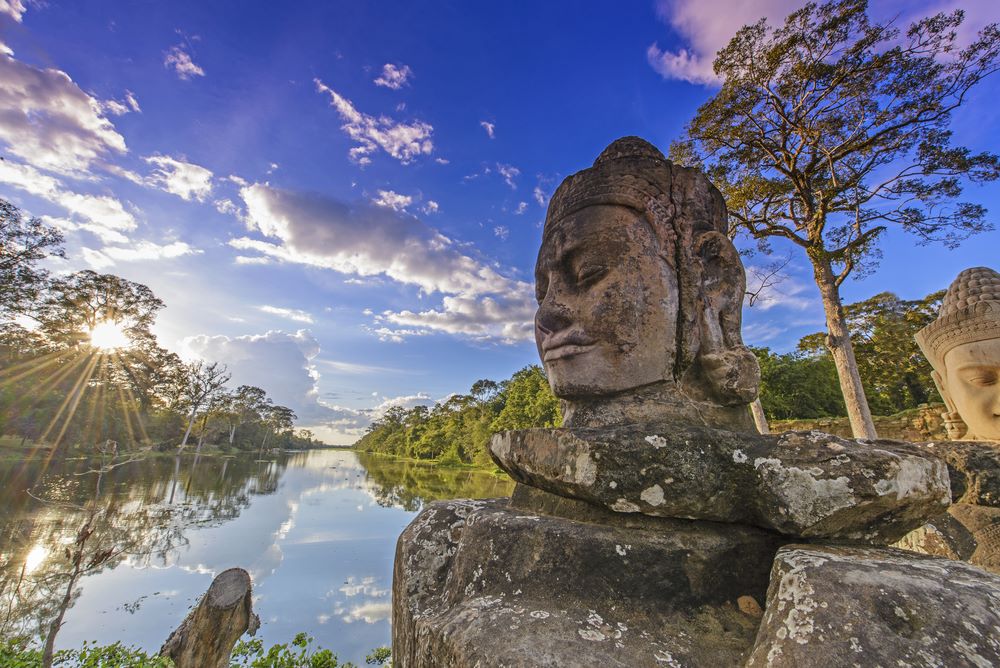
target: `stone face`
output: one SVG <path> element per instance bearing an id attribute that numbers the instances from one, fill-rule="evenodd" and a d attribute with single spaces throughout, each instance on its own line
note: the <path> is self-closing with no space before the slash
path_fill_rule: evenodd
<path id="1" fill-rule="evenodd" d="M 1000 575 L 1000 508 L 961 504 L 955 504 L 950 507 L 946 513 L 912 532 L 899 541 L 895 546 L 924 554 L 965 561 Z"/>
<path id="2" fill-rule="evenodd" d="M 924 455 L 919 447 L 891 441 L 863 442 L 842 439 L 818 432 L 755 436 L 699 427 L 657 429 L 633 425 L 602 429 L 535 429 L 497 434 L 490 449 L 497 464 L 519 482 L 559 495 L 583 500 L 616 512 L 748 524 L 789 535 L 877 544 L 892 543 L 938 514 L 951 502 L 947 468 L 942 460 Z"/>
<path id="3" fill-rule="evenodd" d="M 397 549 L 393 589 L 393 661 L 400 666 L 555 666 L 737 665 L 752 643 L 767 583 L 769 567 L 781 538 L 752 528 L 645 517 L 619 516 L 556 502 L 550 509 L 591 520 L 584 522 L 509 506 L 506 500 L 438 502 L 427 507 L 401 536 Z M 599 522 L 606 516 L 613 524 Z"/>
<path id="4" fill-rule="evenodd" d="M 920 556 L 898 550 L 799 545 L 782 547 L 775 560 L 764 615 L 747 666 L 791 667 L 814 666 L 912 666 L 916 667 L 965 666 L 983 667 L 1000 665 L 1000 578 L 958 561 Z"/>
<path id="5" fill-rule="evenodd" d="M 563 400 L 563 424 L 590 427 L 665 419 L 753 432 L 747 405 L 757 394 L 759 371 L 755 357 L 742 343 L 740 326 L 745 277 L 740 257 L 727 236 L 726 207 L 720 194 L 702 173 L 673 165 L 655 147 L 634 136 L 614 141 L 589 168 L 567 178 L 554 193 L 549 205 L 536 270 L 536 293 L 539 305 L 535 318 L 536 343 L 554 393 Z"/>
<path id="6" fill-rule="evenodd" d="M 1000 441 L 1000 273 L 984 266 L 963 270 L 949 288 L 944 298 L 938 318 L 917 333 L 915 339 L 934 369 L 932 376 L 948 408 L 948 412 L 944 414 L 950 437 L 954 439 Z M 963 422 L 968 428 L 962 436 L 961 427 Z"/>
<path id="7" fill-rule="evenodd" d="M 1000 446 L 993 443 L 957 441 L 946 441 L 918 444 L 921 449 L 944 460 L 948 466 L 953 502 L 995 507 L 1000 507 Z"/>

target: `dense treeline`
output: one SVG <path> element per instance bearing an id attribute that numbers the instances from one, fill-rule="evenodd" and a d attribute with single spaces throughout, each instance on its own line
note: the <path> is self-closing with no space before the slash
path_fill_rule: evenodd
<path id="1" fill-rule="evenodd" d="M 250 386 L 228 387 L 229 375 L 221 363 L 186 362 L 160 346 L 150 329 L 164 304 L 148 287 L 114 275 L 86 270 L 54 278 L 38 264 L 47 257 L 63 256 L 61 232 L 36 218 L 25 218 L 18 208 L 0 198 L 0 435 L 56 447 L 132 447 L 155 445 L 163 449 L 212 444 L 235 449 L 298 448 L 316 445 L 308 431 L 293 432 L 293 410 L 273 403 L 264 389 Z"/>
<path id="2" fill-rule="evenodd" d="M 559 426 L 561 419 L 558 401 L 552 394 L 542 369 L 535 364 L 519 370 L 509 379 L 498 383 L 487 379 L 475 382 L 467 395 L 455 395 L 431 408 L 418 406 L 408 410 L 401 407 L 390 408 L 370 425 L 365 435 L 355 444 L 356 448 L 367 451 L 455 463 L 490 464 L 490 459 L 487 451 L 490 435 L 501 430 Z"/>
<path id="3" fill-rule="evenodd" d="M 889 415 L 927 403 L 942 401 L 931 377 L 932 368 L 917 346 L 913 335 L 936 317 L 945 291 L 938 291 L 918 300 L 903 300 L 888 291 L 844 307 L 861 376 L 869 404 L 876 415 Z M 804 419 L 846 416 L 846 410 L 834 364 L 824 340 L 825 334 L 817 333 L 801 338 L 796 352 L 777 354 L 766 348 L 755 349 L 761 368 L 761 401 L 768 419 Z"/>

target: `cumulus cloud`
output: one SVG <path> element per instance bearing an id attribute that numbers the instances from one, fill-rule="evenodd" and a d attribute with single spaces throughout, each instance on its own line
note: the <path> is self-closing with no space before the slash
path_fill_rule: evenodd
<path id="1" fill-rule="evenodd" d="M 412 71 L 410 67 L 406 65 L 398 65 L 390 63 L 386 63 L 383 67 L 382 72 L 374 81 L 377 86 L 386 87 L 394 90 L 398 90 L 407 84 L 412 75 Z"/>
<path id="2" fill-rule="evenodd" d="M 495 124 L 485 121 L 480 121 L 480 124 L 486 132 L 490 139 L 495 139 Z"/>
<path id="3" fill-rule="evenodd" d="M 350 158 L 361 165 L 371 164 L 371 155 L 380 148 L 403 164 L 409 164 L 419 155 L 430 155 L 433 151 L 433 143 L 431 139 L 433 128 L 430 124 L 420 121 L 409 123 L 398 122 L 385 115 L 377 117 L 360 112 L 351 102 L 326 85 L 318 77 L 315 81 L 317 92 L 329 94 L 331 106 L 335 108 L 345 123 L 340 128 L 359 145 L 349 150 Z"/>
<path id="4" fill-rule="evenodd" d="M 96 269 L 100 269 L 111 266 L 119 262 L 152 261 L 177 258 L 187 255 L 199 254 L 204 251 L 194 248 L 185 242 L 177 241 L 167 244 L 159 244 L 149 241 L 141 241 L 125 247 L 107 246 L 98 250 L 83 248 L 82 253 L 86 262 Z"/>
<path id="5" fill-rule="evenodd" d="M 193 77 L 198 76 L 205 76 L 205 71 L 200 66 L 193 62 L 191 56 L 186 50 L 185 45 L 180 44 L 172 47 L 164 54 L 164 66 L 169 69 L 173 69 L 179 78 L 183 80 L 189 80 Z"/>
<path id="6" fill-rule="evenodd" d="M 414 285 L 426 294 L 442 293 L 441 308 L 417 312 L 383 313 L 376 317 L 376 326 L 371 332 L 385 340 L 398 340 L 435 331 L 481 338 L 493 337 L 506 341 L 521 340 L 524 324 L 530 325 L 534 311 L 531 285 L 507 277 L 459 244 L 413 216 L 366 204 L 353 206 L 324 196 L 281 190 L 265 184 L 255 184 L 240 191 L 247 208 L 248 226 L 268 239 L 244 237 L 231 240 L 230 246 L 279 261 L 330 269 L 362 277 L 384 276 L 400 283 Z"/>
<path id="7" fill-rule="evenodd" d="M 26 7 L 23 0 L 0 0 L 0 14 L 4 14 L 9 16 L 18 22 L 21 22 L 23 15 L 26 11 Z"/>
<path id="8" fill-rule="evenodd" d="M 509 228 L 503 225 L 499 225 L 494 227 L 493 231 L 495 236 L 502 240 L 506 240 L 509 235 Z"/>
<path id="9" fill-rule="evenodd" d="M 143 159 L 155 167 L 146 182 L 165 191 L 176 195 L 187 201 L 194 199 L 198 201 L 205 201 L 211 193 L 213 173 L 208 169 L 198 165 L 167 156 L 154 155 Z"/>
<path id="10" fill-rule="evenodd" d="M 528 206 L 527 202 L 521 201 L 516 208 L 514 212 L 515 215 L 520 215 L 524 214 Z"/>
<path id="11" fill-rule="evenodd" d="M 423 213 L 427 214 L 431 214 L 439 212 L 439 203 L 433 200 L 428 200 L 422 208 Z"/>
<path id="12" fill-rule="evenodd" d="M 404 211 L 413 201 L 413 197 L 400 194 L 390 190 L 378 190 L 378 197 L 372 200 L 373 204 L 382 207 L 389 208 L 395 211 Z"/>
<path id="13" fill-rule="evenodd" d="M 110 155 L 126 153 L 126 142 L 106 117 L 102 103 L 79 88 L 66 72 L 51 68 L 37 68 L 17 60 L 9 49 L 0 42 L 0 144 L 5 145 L 7 153 L 20 158 L 34 167 L 67 175 L 84 175 L 95 161 L 104 160 Z"/>
<path id="14" fill-rule="evenodd" d="M 314 322 L 312 315 L 303 310 L 279 307 L 268 305 L 263 305 L 258 307 L 259 311 L 296 321 L 311 324 Z"/>
<path id="15" fill-rule="evenodd" d="M 132 112 L 141 112 L 141 109 L 136 98 L 131 91 L 126 91 L 125 101 L 121 101 L 112 99 L 103 101 L 100 106 L 104 112 L 109 113 L 116 116 L 120 116 Z"/>

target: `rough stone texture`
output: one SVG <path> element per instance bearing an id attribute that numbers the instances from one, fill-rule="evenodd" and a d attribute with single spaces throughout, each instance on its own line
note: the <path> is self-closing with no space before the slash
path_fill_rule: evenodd
<path id="1" fill-rule="evenodd" d="M 535 338 L 553 393 L 563 401 L 563 419 L 566 426 L 593 427 L 664 419 L 754 432 L 747 406 L 757 395 L 759 370 L 755 356 L 743 345 L 740 328 L 745 277 L 739 255 L 727 236 L 726 207 L 722 196 L 702 172 L 673 165 L 659 150 L 636 136 L 613 141 L 589 168 L 567 177 L 551 197 L 536 267 L 536 294 L 539 305 L 535 318 Z"/>
<path id="2" fill-rule="evenodd" d="M 873 416 L 873 421 L 880 438 L 917 443 L 929 441 L 942 441 L 948 438 L 944 422 L 941 415 L 945 408 L 944 404 L 936 403 L 905 411 L 890 416 Z M 853 438 L 848 417 L 826 418 L 770 421 L 769 428 L 771 433 L 782 433 L 792 431 L 820 431 L 847 438 Z"/>
<path id="3" fill-rule="evenodd" d="M 517 481 L 563 496 L 584 500 L 617 512 L 750 524 L 793 536 L 830 538 L 874 544 L 889 544 L 940 513 L 950 502 L 947 468 L 939 458 L 925 456 L 916 446 L 888 441 L 867 442 L 851 441 L 816 432 L 783 434 L 779 436 L 749 435 L 698 427 L 654 429 L 634 425 L 603 429 L 535 429 L 497 434 L 490 443 L 493 459 Z"/>
<path id="4" fill-rule="evenodd" d="M 943 515 L 908 534 L 894 546 L 929 555 L 965 561 L 1000 575 L 1000 508 L 978 506 L 967 504 L 955 504 Z"/>
<path id="5" fill-rule="evenodd" d="M 818 546 L 786 546 L 779 551 L 774 563 L 764 616 L 747 666 L 792 667 L 904 666 L 911 667 L 984 667 L 1000 665 L 1000 578 L 958 561 L 921 556 L 899 550 Z"/>
<path id="6" fill-rule="evenodd" d="M 995 507 L 1000 507 L 1000 444 L 986 442 L 945 441 L 917 444 L 921 449 L 944 460 L 948 466 L 953 502 Z"/>
<path id="7" fill-rule="evenodd" d="M 753 641 L 771 561 L 782 539 L 754 528 L 636 516 L 621 516 L 571 501 L 564 505 L 552 499 L 553 509 L 591 522 L 537 514 L 509 505 L 507 500 L 441 502 L 429 505 L 402 534 L 397 546 L 393 587 L 393 657 L 396 666 L 642 666 L 665 665 L 722 666 L 737 665 Z M 546 503 L 531 489 L 526 503 Z"/>

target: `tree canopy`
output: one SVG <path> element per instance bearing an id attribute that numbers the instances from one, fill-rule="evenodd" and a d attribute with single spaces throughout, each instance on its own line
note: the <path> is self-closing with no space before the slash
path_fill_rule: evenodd
<path id="1" fill-rule="evenodd" d="M 1000 27 L 989 24 L 970 45 L 960 48 L 956 32 L 964 17 L 961 10 L 920 19 L 902 32 L 892 20 L 880 23 L 870 21 L 865 0 L 839 0 L 822 4 L 810 3 L 788 16 L 782 26 L 772 27 L 764 20 L 742 28 L 718 54 L 713 67 L 723 83 L 718 93 L 701 107 L 686 128 L 686 137 L 670 147 L 673 160 L 704 167 L 727 200 L 733 234 L 749 234 L 766 252 L 775 238 L 802 249 L 810 261 L 827 316 L 827 344 L 835 364 L 855 436 L 875 436 L 840 297 L 840 286 L 850 276 L 863 275 L 875 266 L 880 255 L 879 242 L 892 225 L 914 234 L 920 242 L 941 242 L 952 247 L 971 235 L 990 228 L 982 205 L 958 201 L 964 182 L 987 182 L 1000 177 L 1000 159 L 994 154 L 952 145 L 951 115 L 967 98 L 971 89 L 1000 66 Z"/>

